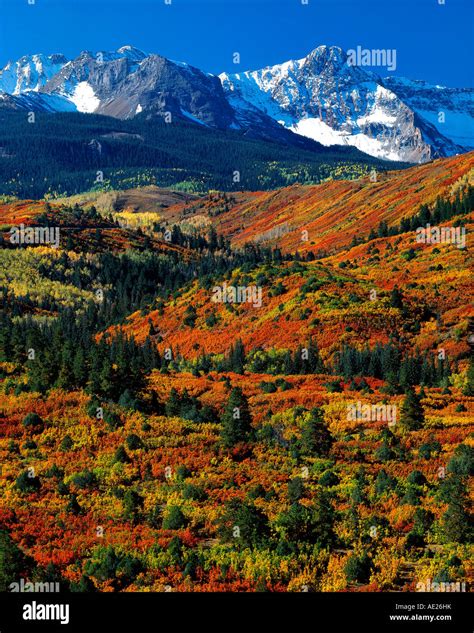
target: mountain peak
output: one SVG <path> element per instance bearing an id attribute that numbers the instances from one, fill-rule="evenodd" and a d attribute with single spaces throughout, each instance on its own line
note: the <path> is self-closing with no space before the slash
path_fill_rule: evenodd
<path id="1" fill-rule="evenodd" d="M 141 50 L 131 45 L 125 45 L 116 50 L 117 53 L 135 61 L 140 61 L 146 58 L 147 54 Z"/>
<path id="2" fill-rule="evenodd" d="M 291 130 L 325 145 L 351 145 L 368 154 L 381 158 L 411 162 L 422 162 L 434 157 L 452 154 L 472 146 L 472 135 L 455 128 L 467 127 L 466 120 L 460 115 L 466 113 L 468 120 L 474 116 L 474 90 L 457 94 L 441 105 L 446 91 L 441 94 L 438 88 L 429 89 L 424 85 L 407 86 L 396 83 L 396 79 L 384 82 L 375 72 L 348 64 L 348 53 L 338 46 L 319 45 L 304 58 L 249 72 L 220 76 L 227 97 L 237 111 L 241 110 L 251 104 Z M 436 117 L 438 111 L 449 107 L 453 113 L 452 122 L 438 131 Z M 436 111 L 432 104 L 436 101 L 439 105 Z"/>
<path id="3" fill-rule="evenodd" d="M 310 52 L 309 56 L 343 56 L 344 52 L 342 48 L 338 46 L 334 45 L 319 45 Z"/>
<path id="4" fill-rule="evenodd" d="M 338 46 L 334 46 L 320 45 L 308 54 L 305 60 L 316 65 L 316 69 L 320 72 L 326 65 L 331 64 L 332 66 L 339 67 L 345 65 L 347 58 L 347 54 Z"/>

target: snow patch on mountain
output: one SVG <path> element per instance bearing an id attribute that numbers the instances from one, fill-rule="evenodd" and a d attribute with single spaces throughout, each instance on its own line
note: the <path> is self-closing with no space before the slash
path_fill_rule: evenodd
<path id="1" fill-rule="evenodd" d="M 77 112 L 76 106 L 67 98 L 59 95 L 53 95 L 45 94 L 33 91 L 27 91 L 19 95 L 12 95 L 5 93 L 0 93 L 0 100 L 4 108 L 15 110 L 22 110 L 54 113 L 57 112 Z"/>
<path id="2" fill-rule="evenodd" d="M 332 128 L 320 119 L 318 118 L 306 118 L 297 123 L 290 128 L 294 132 L 315 140 L 326 146 L 347 144 L 347 135 L 345 136 L 340 132 Z"/>
<path id="3" fill-rule="evenodd" d="M 392 92 L 381 86 L 376 86 L 372 87 L 373 94 L 372 98 L 369 98 L 366 114 L 356 119 L 357 125 L 362 126 L 368 124 L 379 124 L 393 127 L 397 120 L 396 116 L 390 111 L 391 103 L 392 101 L 396 109 L 396 103 L 397 99 L 396 95 Z"/>
<path id="4" fill-rule="evenodd" d="M 373 156 L 391 160 L 399 160 L 397 153 L 388 151 L 381 141 L 361 133 L 357 134 L 349 134 L 341 130 L 335 130 L 318 118 L 307 118 L 302 120 L 290 128 L 294 132 L 312 139 L 327 147 L 335 145 L 347 145 L 355 147 L 363 152 Z"/>
<path id="5" fill-rule="evenodd" d="M 70 101 L 75 105 L 78 112 L 87 113 L 93 113 L 100 105 L 100 99 L 97 98 L 92 87 L 87 82 L 83 81 L 78 84 L 75 88 L 73 94 L 69 96 Z"/>
<path id="6" fill-rule="evenodd" d="M 347 56 L 341 48 L 320 46 L 305 58 L 287 62 L 255 71 L 248 71 L 231 75 L 225 73 L 219 76 L 230 103 L 238 111 L 249 103 L 292 131 L 318 141 L 327 146 L 334 144 L 352 145 L 371 155 L 389 159 L 415 161 L 429 159 L 429 149 L 415 129 L 409 111 L 393 91 L 380 84 L 376 75 L 348 65 Z M 407 137 L 415 137 L 416 143 L 408 142 Z"/>
<path id="7" fill-rule="evenodd" d="M 148 55 L 148 54 L 139 49 L 134 47 L 130 45 L 125 45 L 116 51 L 119 56 L 128 58 L 133 61 L 143 61 Z"/>
<path id="8" fill-rule="evenodd" d="M 254 73 L 247 72 L 234 75 L 229 75 L 225 73 L 218 75 L 229 100 L 236 110 L 247 110 L 251 107 L 255 107 L 277 121 L 281 121 L 284 126 L 291 127 L 297 121 L 282 108 L 278 102 L 273 99 L 271 92 L 267 92 L 263 87 L 262 77 Z"/>
<path id="9" fill-rule="evenodd" d="M 437 85 L 433 85 L 421 80 L 413 80 L 402 77 L 388 77 L 383 79 L 383 83 L 416 113 L 435 127 L 439 134 L 460 147 L 456 148 L 448 148 L 448 153 L 465 149 L 465 150 L 474 148 L 474 88 L 453 88 Z"/>

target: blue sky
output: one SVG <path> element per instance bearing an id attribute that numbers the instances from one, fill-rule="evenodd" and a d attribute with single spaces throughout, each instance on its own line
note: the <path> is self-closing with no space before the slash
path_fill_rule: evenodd
<path id="1" fill-rule="evenodd" d="M 247 70 L 302 57 L 319 44 L 338 45 L 346 49 L 355 47 L 397 49 L 397 69 L 393 74 L 451 86 L 474 86 L 473 64 L 474 54 L 474 0 L 446 0 L 443 6 L 436 0 L 309 0 L 309 5 L 302 5 L 301 0 L 172 0 L 171 6 L 165 4 L 165 0 L 35 0 L 35 4 L 29 5 L 27 0 L 0 0 L 0 66 L 25 54 L 62 52 L 71 59 L 84 50 L 114 50 L 125 44 L 132 44 L 143 50 L 161 54 L 172 59 L 186 61 L 208 72 Z M 237 67 L 232 60 L 232 54 L 237 51 L 241 56 L 241 64 Z"/>

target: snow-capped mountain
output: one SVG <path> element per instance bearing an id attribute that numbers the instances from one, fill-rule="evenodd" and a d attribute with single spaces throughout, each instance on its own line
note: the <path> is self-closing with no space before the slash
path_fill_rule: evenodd
<path id="1" fill-rule="evenodd" d="M 404 78 L 391 77 L 383 79 L 383 84 L 392 91 L 421 117 L 454 143 L 466 148 L 474 148 L 474 93 L 473 89 L 457 88 L 450 88 L 442 86 L 434 86 L 420 80 L 411 80 Z"/>
<path id="2" fill-rule="evenodd" d="M 0 71 L 0 91 L 10 94 L 17 95 L 27 91 L 39 91 L 47 82 L 51 78 L 67 63 L 67 59 L 63 55 L 57 54 L 49 56 L 38 54 L 39 55 L 25 56 L 15 62 L 8 62 L 6 66 Z"/>
<path id="3" fill-rule="evenodd" d="M 130 46 L 124 46 L 116 51 L 92 53 L 85 50 L 73 61 L 63 60 L 59 67 L 42 76 L 42 80 L 32 89 L 22 85 L 15 91 L 10 90 L 13 84 L 18 85 L 18 78 L 13 82 L 8 74 L 3 82 L 0 75 L 0 105 L 1 109 L 52 112 L 76 112 L 100 114 L 127 120 L 139 114 L 149 117 L 166 117 L 169 113 L 172 118 L 223 130 L 230 129 L 241 130 L 249 137 L 264 140 L 271 140 L 308 149 L 318 149 L 317 144 L 286 129 L 250 103 L 236 111 L 229 102 L 218 77 L 204 72 L 183 62 L 172 61 L 158 55 L 150 55 Z"/>
<path id="4" fill-rule="evenodd" d="M 376 74 L 348 63 L 348 55 L 338 47 L 320 46 L 303 59 L 287 62 L 260 70 L 215 76 L 183 63 L 145 52 L 131 46 L 125 46 L 115 51 L 93 53 L 85 50 L 76 59 L 68 61 L 63 55 L 33 55 L 8 64 L 0 73 L 0 108 L 51 112 L 70 111 L 101 114 L 126 119 L 142 114 L 148 117 L 164 116 L 168 112 L 175 118 L 215 128 L 243 130 L 248 136 L 308 147 L 309 138 L 325 146 L 349 145 L 373 156 L 393 160 L 420 162 L 469 150 L 474 147 L 474 90 L 445 88 L 394 77 L 383 79 Z"/>
<path id="5" fill-rule="evenodd" d="M 250 102 L 291 130 L 314 139 L 325 145 L 342 144 L 352 145 L 371 155 L 389 159 L 422 162 L 437 156 L 444 156 L 463 151 L 474 146 L 474 90 L 456 90 L 428 86 L 422 82 L 411 82 L 401 79 L 382 80 L 378 75 L 348 63 L 348 54 L 338 47 L 319 46 L 305 58 L 254 71 L 234 74 L 221 74 L 220 78 L 230 102 L 238 110 L 242 103 Z M 437 124 L 438 106 L 443 106 L 450 124 Z"/>
<path id="6" fill-rule="evenodd" d="M 49 94 L 58 94 L 66 97 L 75 104 L 78 111 L 101 114 L 124 119 L 130 118 L 143 111 L 160 111 L 196 119 L 202 123 L 220 128 L 230 127 L 233 122 L 234 114 L 225 96 L 221 85 L 217 77 L 208 75 L 197 69 L 184 64 L 179 64 L 157 55 L 146 55 L 127 47 L 114 54 L 100 53 L 95 55 L 86 51 L 73 61 L 67 64 L 51 79 L 43 87 L 42 92 Z"/>

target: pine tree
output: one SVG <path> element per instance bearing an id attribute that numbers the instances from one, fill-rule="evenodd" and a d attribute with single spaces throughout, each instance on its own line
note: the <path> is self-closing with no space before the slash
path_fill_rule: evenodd
<path id="1" fill-rule="evenodd" d="M 244 374 L 245 359 L 246 361 L 245 349 L 244 345 L 241 339 L 238 339 L 235 344 L 231 347 L 229 355 L 229 369 L 234 372 L 240 374 Z"/>
<path id="2" fill-rule="evenodd" d="M 124 516 L 125 520 L 130 521 L 135 524 L 140 516 L 141 511 L 143 507 L 143 497 L 134 490 L 129 488 L 125 493 L 123 499 L 123 504 Z"/>
<path id="3" fill-rule="evenodd" d="M 177 530 L 186 526 L 187 520 L 180 507 L 175 505 L 171 505 L 167 510 L 166 514 L 163 519 L 163 523 L 162 525 L 163 529 Z"/>
<path id="4" fill-rule="evenodd" d="M 211 227 L 208 234 L 208 240 L 209 250 L 213 251 L 217 249 L 218 245 L 218 242 L 217 233 L 214 227 L 212 225 Z"/>
<path id="5" fill-rule="evenodd" d="M 283 363 L 284 367 L 283 368 L 283 372 L 285 376 L 293 375 L 295 373 L 291 353 L 290 351 L 287 351 L 284 356 Z"/>
<path id="6" fill-rule="evenodd" d="M 409 231 L 410 229 L 410 219 L 408 218 L 403 218 L 401 221 L 399 231 L 400 233 L 404 233 Z"/>
<path id="7" fill-rule="evenodd" d="M 311 412 L 309 419 L 305 423 L 302 430 L 300 443 L 300 447 L 302 454 L 320 457 L 327 456 L 331 448 L 333 441 L 332 435 L 324 421 L 322 411 L 318 408 L 314 408 Z"/>
<path id="8" fill-rule="evenodd" d="M 179 416 L 181 409 L 181 400 L 177 390 L 173 387 L 170 392 L 169 398 L 165 406 L 166 414 L 167 416 L 171 417 L 175 416 Z"/>
<path id="9" fill-rule="evenodd" d="M 397 286 L 396 286 L 392 289 L 391 293 L 390 302 L 391 307 L 397 308 L 399 309 L 403 308 L 403 296 Z"/>
<path id="10" fill-rule="evenodd" d="M 257 508 L 252 503 L 246 503 L 238 499 L 233 499 L 226 503 L 225 512 L 220 522 L 218 532 L 223 542 L 227 542 L 231 541 L 243 547 L 250 548 L 263 544 L 267 541 L 269 534 L 268 518 L 261 509 Z"/>
<path id="11" fill-rule="evenodd" d="M 333 545 L 336 539 L 334 531 L 335 515 L 334 509 L 330 502 L 328 494 L 324 491 L 318 492 L 316 497 L 313 518 L 313 530 L 316 543 L 322 547 L 329 547 Z"/>
<path id="12" fill-rule="evenodd" d="M 474 356 L 471 356 L 466 376 L 466 382 L 463 391 L 464 395 L 469 396 L 474 396 Z"/>
<path id="13" fill-rule="evenodd" d="M 85 355 L 82 346 L 79 346 L 74 354 L 74 358 L 73 362 L 72 371 L 74 378 L 74 382 L 76 387 L 81 387 L 85 386 L 87 379 L 87 368 L 85 362 Z"/>
<path id="14" fill-rule="evenodd" d="M 101 369 L 99 375 L 99 387 L 100 393 L 106 397 L 113 397 L 114 388 L 113 379 L 113 368 L 112 363 L 109 358 L 104 358 Z"/>
<path id="15" fill-rule="evenodd" d="M 406 392 L 406 395 L 400 410 L 400 425 L 403 430 L 408 431 L 418 430 L 424 425 L 424 411 L 419 397 L 415 392 L 413 388 L 409 387 Z"/>
<path id="16" fill-rule="evenodd" d="M 295 477 L 289 481 L 288 486 L 288 499 L 290 503 L 296 503 L 301 499 L 304 494 L 305 489 L 304 488 L 304 483 L 302 477 Z"/>
<path id="17" fill-rule="evenodd" d="M 114 457 L 113 459 L 114 463 L 129 463 L 130 459 L 125 449 L 122 445 L 120 445 L 115 452 Z"/>
<path id="18" fill-rule="evenodd" d="M 72 388 L 75 382 L 73 366 L 73 361 L 74 355 L 71 344 L 68 340 L 62 348 L 61 357 L 61 368 L 56 382 L 58 387 L 66 390 Z"/>
<path id="19" fill-rule="evenodd" d="M 451 493 L 449 497 L 449 504 L 447 509 L 441 519 L 440 526 L 442 535 L 445 542 L 465 543 L 470 542 L 473 530 L 470 518 L 465 509 L 466 503 L 466 491 L 461 479 L 453 474 L 453 484 L 451 487 Z"/>
<path id="20" fill-rule="evenodd" d="M 89 359 L 90 369 L 87 384 L 87 391 L 91 394 L 97 394 L 101 393 L 100 384 L 101 358 L 99 354 L 98 347 L 93 345 L 90 350 Z"/>
<path id="21" fill-rule="evenodd" d="M 24 574 L 26 568 L 31 568 L 32 560 L 26 557 L 22 551 L 12 539 L 6 530 L 0 530 L 0 591 L 4 592 L 8 591 L 9 584 L 13 582 L 18 582 L 20 575 Z"/>
<path id="22" fill-rule="evenodd" d="M 386 221 L 381 221 L 378 227 L 378 232 L 377 230 L 378 237 L 387 237 L 388 235 L 388 226 Z"/>
<path id="23" fill-rule="evenodd" d="M 318 344 L 310 338 L 308 345 L 308 360 L 307 364 L 308 368 L 308 374 L 324 373 L 324 366 L 319 354 Z"/>
<path id="24" fill-rule="evenodd" d="M 251 424 L 252 420 L 247 399 L 239 386 L 232 390 L 222 418 L 222 424 L 221 437 L 225 447 L 230 448 L 239 442 L 243 442 L 249 439 L 252 433 L 252 428 Z"/>

